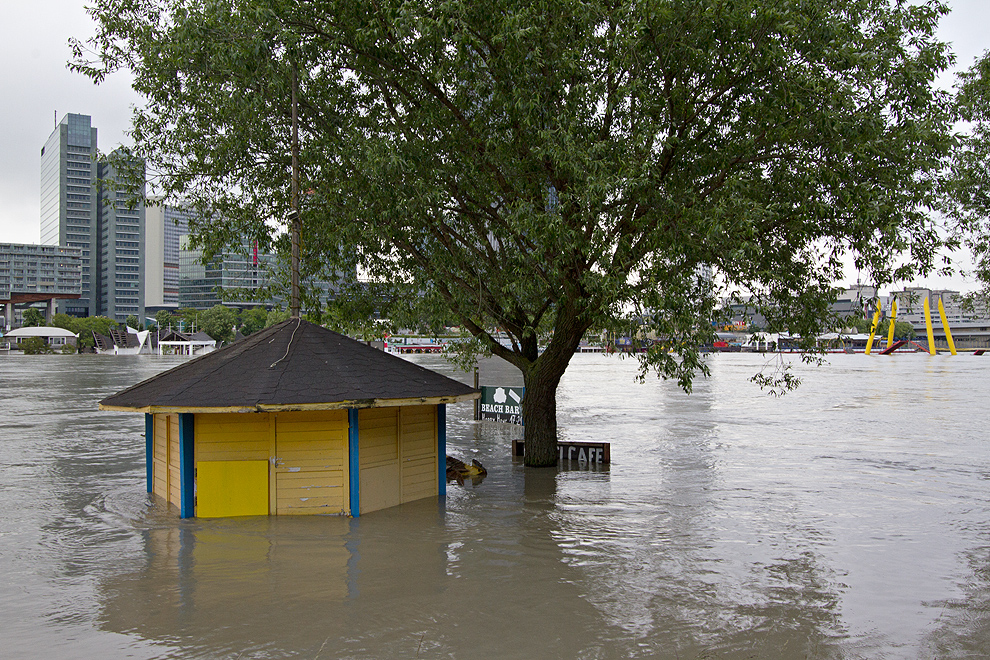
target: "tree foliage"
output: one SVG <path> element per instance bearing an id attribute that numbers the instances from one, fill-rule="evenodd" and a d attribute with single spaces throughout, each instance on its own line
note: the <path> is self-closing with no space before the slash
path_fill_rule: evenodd
<path id="1" fill-rule="evenodd" d="M 263 307 L 257 306 L 250 309 L 241 310 L 240 315 L 240 331 L 246 336 L 265 328 L 268 316 L 268 311 Z"/>
<path id="2" fill-rule="evenodd" d="M 860 333 L 869 334 L 872 324 L 872 319 L 857 317 L 848 317 L 843 321 L 847 326 L 855 328 Z M 912 324 L 904 321 L 895 321 L 895 329 L 894 336 L 899 339 L 912 339 L 917 335 Z M 876 331 L 876 337 L 886 337 L 889 329 L 889 319 L 881 319 L 878 324 Z"/>
<path id="3" fill-rule="evenodd" d="M 165 331 L 175 324 L 175 320 L 172 314 L 167 310 L 162 309 L 155 313 L 155 323 L 161 331 Z"/>
<path id="4" fill-rule="evenodd" d="M 225 343 L 230 343 L 233 339 L 238 320 L 238 311 L 219 304 L 203 312 L 199 317 L 202 331 L 218 342 Z"/>
<path id="5" fill-rule="evenodd" d="M 40 327 L 46 325 L 45 315 L 36 308 L 32 307 L 29 307 L 24 310 L 22 317 L 24 327 Z"/>
<path id="6" fill-rule="evenodd" d="M 133 132 L 138 154 L 158 171 L 165 196 L 189 202 L 200 211 L 193 239 L 215 251 L 250 239 L 285 250 L 284 222 L 290 207 L 291 90 L 298 79 L 304 270 L 366 273 L 371 282 L 341 291 L 336 318 L 373 309 L 401 325 L 460 325 L 474 336 L 473 346 L 504 358 L 521 370 L 527 389 L 523 408 L 528 465 L 556 462 L 556 385 L 586 330 L 645 320 L 665 341 L 643 356 L 644 364 L 689 389 L 694 374 L 707 371 L 699 347 L 712 339 L 711 319 L 723 285 L 748 291 L 771 332 L 785 328 L 809 338 L 837 323 L 828 310 L 848 252 L 877 285 L 930 269 L 940 239 L 928 214 L 934 174 L 948 146 L 947 99 L 931 86 L 950 56 L 933 35 L 944 6 L 936 0 L 912 4 L 891 0 L 758 0 L 527 2 L 459 0 L 325 0 L 297 3 L 280 0 L 94 0 L 97 35 L 87 44 L 77 43 L 73 67 L 99 80 L 118 68 L 130 69 L 146 104 L 135 110 Z"/>
<path id="7" fill-rule="evenodd" d="M 990 289 L 990 53 L 986 53 L 967 71 L 960 75 L 956 99 L 960 118 L 967 122 L 967 129 L 960 137 L 959 148 L 955 150 L 949 174 L 946 178 L 947 208 L 974 257 L 977 279 L 984 284 L 984 289 Z"/>
<path id="8" fill-rule="evenodd" d="M 53 314 L 51 326 L 68 330 L 78 335 L 77 346 L 81 349 L 93 348 L 95 344 L 93 332 L 107 336 L 111 328 L 119 326 L 115 320 L 103 316 L 79 318 L 62 313 Z"/>
<path id="9" fill-rule="evenodd" d="M 43 337 L 29 337 L 20 341 L 18 345 L 25 355 L 51 354 L 55 352 Z"/>

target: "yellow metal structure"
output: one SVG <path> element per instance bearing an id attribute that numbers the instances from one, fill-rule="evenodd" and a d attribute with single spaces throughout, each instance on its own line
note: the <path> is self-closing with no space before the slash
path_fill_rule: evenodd
<path id="1" fill-rule="evenodd" d="M 880 317 L 881 313 L 881 304 L 879 300 L 877 302 L 877 309 L 873 317 L 868 341 L 866 345 L 865 352 L 866 355 L 870 355 Z"/>
<path id="2" fill-rule="evenodd" d="M 957 353 L 948 323 L 941 296 L 938 300 L 938 309 L 943 328 L 945 332 L 950 352 L 954 357 Z"/>
<path id="3" fill-rule="evenodd" d="M 225 517 L 263 515 L 268 515 L 269 502 L 268 481 L 268 461 L 198 461 L 196 470 L 197 498 L 197 507 L 196 516 L 201 517 Z"/>
<path id="4" fill-rule="evenodd" d="M 892 301 L 891 310 L 891 315 L 889 321 L 889 325 L 887 341 L 887 348 L 889 349 L 893 346 L 897 309 L 897 301 L 895 297 Z"/>
<path id="5" fill-rule="evenodd" d="M 935 356 L 936 352 L 931 317 L 929 298 L 925 297 L 923 305 L 929 349 L 930 354 Z"/>

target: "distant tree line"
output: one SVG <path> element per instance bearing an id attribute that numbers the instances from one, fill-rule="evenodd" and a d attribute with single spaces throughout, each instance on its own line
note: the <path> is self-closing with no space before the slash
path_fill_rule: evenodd
<path id="1" fill-rule="evenodd" d="M 202 331 L 219 343 L 231 343 L 237 331 L 246 336 L 288 318 L 288 312 L 277 308 L 268 310 L 261 306 L 248 309 L 238 309 L 217 305 L 207 311 L 188 308 L 180 309 L 173 313 L 163 309 L 155 315 L 155 320 L 147 325 L 148 330 L 171 329 L 188 333 Z M 24 310 L 22 327 L 39 327 L 46 326 L 62 328 L 78 335 L 77 347 L 80 352 L 86 352 L 95 346 L 93 332 L 109 336 L 111 329 L 121 326 L 116 320 L 103 316 L 79 318 L 62 313 L 53 314 L 51 324 L 46 324 L 44 314 L 34 307 Z M 135 315 L 129 315 L 123 325 L 140 331 L 146 328 Z M 32 353 L 53 352 L 42 347 L 35 348 L 32 343 L 30 347 Z"/>

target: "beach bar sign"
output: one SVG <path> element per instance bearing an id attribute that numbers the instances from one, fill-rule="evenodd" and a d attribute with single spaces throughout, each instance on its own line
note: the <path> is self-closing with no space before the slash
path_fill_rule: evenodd
<path id="1" fill-rule="evenodd" d="M 521 387 L 495 387 L 481 386 L 480 413 L 480 419 L 519 425 L 523 424 L 521 404 L 525 389 Z"/>

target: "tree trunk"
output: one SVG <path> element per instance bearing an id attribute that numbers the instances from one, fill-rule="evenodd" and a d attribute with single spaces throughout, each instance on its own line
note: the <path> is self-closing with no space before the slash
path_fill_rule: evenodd
<path id="1" fill-rule="evenodd" d="M 523 372 L 525 391 L 522 407 L 524 425 L 525 454 L 524 463 L 530 467 L 551 467 L 557 464 L 558 457 L 557 440 L 556 393 L 559 382 L 578 346 L 588 325 L 580 323 L 572 306 L 569 305 L 560 311 L 554 334 L 543 352 Z"/>
<path id="2" fill-rule="evenodd" d="M 525 447 L 524 462 L 527 467 L 551 467 L 556 465 L 558 456 L 557 443 L 556 392 L 563 369 L 556 373 L 549 373 L 550 369 L 542 368 L 539 361 L 530 370 L 524 373 L 525 395 L 522 406 Z"/>

